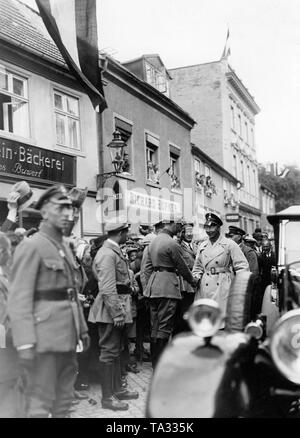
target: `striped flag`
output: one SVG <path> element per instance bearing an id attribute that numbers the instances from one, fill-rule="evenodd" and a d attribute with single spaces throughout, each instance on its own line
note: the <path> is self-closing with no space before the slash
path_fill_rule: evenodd
<path id="1" fill-rule="evenodd" d="M 229 55 L 230 57 L 231 51 L 229 45 L 229 38 L 230 36 L 229 29 L 228 27 L 227 33 L 225 45 L 223 51 L 221 58 L 221 60 L 224 59 L 228 59 Z"/>
<path id="2" fill-rule="evenodd" d="M 101 74 L 99 67 L 98 42 L 96 12 L 96 0 L 36 0 L 37 5 L 44 23 L 47 29 L 72 73 L 83 87 L 90 98 L 95 109 L 98 105 L 101 113 L 107 106 L 104 96 Z"/>

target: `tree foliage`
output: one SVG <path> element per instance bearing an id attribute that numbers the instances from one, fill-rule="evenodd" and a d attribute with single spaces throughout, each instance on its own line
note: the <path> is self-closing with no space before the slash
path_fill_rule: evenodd
<path id="1" fill-rule="evenodd" d="M 269 172 L 262 166 L 259 170 L 259 182 L 269 188 L 276 193 L 276 202 L 275 204 L 277 212 L 287 208 L 292 205 L 300 205 L 300 169 L 296 166 L 285 166 L 285 168 L 289 170 L 287 174 L 283 177 L 277 176 Z"/>

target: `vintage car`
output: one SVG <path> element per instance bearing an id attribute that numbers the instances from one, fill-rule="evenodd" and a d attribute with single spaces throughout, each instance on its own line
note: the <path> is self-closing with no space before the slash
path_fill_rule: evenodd
<path id="1" fill-rule="evenodd" d="M 194 302 L 186 316 L 192 331 L 175 336 L 164 351 L 155 369 L 148 394 L 147 417 L 154 418 L 269 418 L 299 417 L 300 379 L 300 244 L 298 237 L 300 233 L 300 206 L 293 206 L 268 218 L 274 229 L 276 251 L 278 263 L 273 268 L 272 284 L 266 290 L 263 306 L 266 315 L 260 314 L 256 321 L 249 321 L 249 298 L 255 286 L 251 272 L 238 273 L 233 281 L 229 295 L 225 330 L 220 330 L 221 324 L 224 318 L 216 302 L 208 299 L 201 299 Z"/>

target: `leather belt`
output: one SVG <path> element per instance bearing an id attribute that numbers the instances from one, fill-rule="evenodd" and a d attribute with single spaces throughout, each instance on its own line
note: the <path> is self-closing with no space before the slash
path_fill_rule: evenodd
<path id="1" fill-rule="evenodd" d="M 157 271 L 161 272 L 165 271 L 170 272 L 177 272 L 177 270 L 173 267 L 168 267 L 156 266 L 155 268 L 154 266 L 154 271 Z"/>
<path id="2" fill-rule="evenodd" d="M 225 268 L 211 267 L 210 269 L 206 270 L 206 272 L 210 272 L 212 276 L 213 275 L 217 275 L 215 274 L 230 272 L 230 270 L 229 269 L 224 267 Z"/>
<path id="3" fill-rule="evenodd" d="M 129 285 L 122 284 L 118 284 L 116 285 L 117 293 L 120 295 L 127 295 L 132 293 L 132 290 Z"/>
<path id="4" fill-rule="evenodd" d="M 35 291 L 34 298 L 34 300 L 57 301 L 67 300 L 72 301 L 76 301 L 77 296 L 75 288 L 55 288 L 57 289 L 39 290 Z"/>

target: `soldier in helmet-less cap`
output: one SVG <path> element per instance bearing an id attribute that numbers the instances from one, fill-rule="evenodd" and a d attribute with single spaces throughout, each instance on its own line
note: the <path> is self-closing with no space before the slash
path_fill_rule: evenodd
<path id="1" fill-rule="evenodd" d="M 217 301 L 224 315 L 226 315 L 227 300 L 232 278 L 232 271 L 237 272 L 250 269 L 248 263 L 243 253 L 237 244 L 232 240 L 220 235 L 220 229 L 223 223 L 220 217 L 213 213 L 207 213 L 204 228 L 208 236 L 208 240 L 200 244 L 197 254 L 193 270 L 193 275 L 200 280 L 200 286 L 196 294 L 195 299 L 202 298 L 210 298 Z"/>
<path id="2" fill-rule="evenodd" d="M 191 285 L 195 285 L 195 281 L 190 270 L 185 262 L 180 245 L 173 238 L 181 229 L 183 224 L 182 220 L 176 221 L 164 220 L 164 227 L 158 236 L 150 243 L 147 253 L 147 259 L 141 269 L 141 276 L 146 287 L 143 292 L 144 296 L 149 297 L 150 307 L 151 331 L 151 345 L 152 365 L 155 367 L 160 356 L 169 339 L 173 332 L 178 302 L 182 299 L 179 284 L 179 274 Z"/>
<path id="3" fill-rule="evenodd" d="M 243 242 L 243 238 L 246 234 L 246 232 L 242 229 L 238 227 L 234 226 L 229 226 L 229 228 L 228 237 L 235 241 L 238 244 L 246 258 L 249 264 L 249 269 L 255 276 L 259 276 L 259 272 L 258 259 L 256 253 L 254 249 L 252 249 Z"/>
<path id="4" fill-rule="evenodd" d="M 102 407 L 106 409 L 115 410 L 127 410 L 130 406 L 122 400 L 129 400 L 138 398 L 139 394 L 135 391 L 129 391 L 122 388 L 121 381 L 121 355 L 122 341 L 126 333 L 126 323 L 132 323 L 131 295 L 132 291 L 131 286 L 131 281 L 128 263 L 119 246 L 126 243 L 129 226 L 126 222 L 121 222 L 116 220 L 112 220 L 106 224 L 105 229 L 108 237 L 97 253 L 93 265 L 93 270 L 98 282 L 99 292 L 90 310 L 89 317 L 89 321 L 93 323 L 98 323 L 99 342 L 100 350 L 100 361 L 102 380 Z"/>
<path id="5" fill-rule="evenodd" d="M 59 418 L 68 416 L 73 397 L 73 388 L 77 372 L 76 349 L 80 343 L 85 350 L 89 345 L 89 338 L 81 306 L 78 300 L 74 258 L 63 236 L 65 227 L 72 214 L 72 202 L 63 186 L 53 186 L 46 190 L 36 203 L 36 207 L 41 213 L 42 221 L 39 231 L 30 238 L 23 241 L 16 249 L 13 263 L 8 302 L 8 314 L 11 320 L 13 341 L 18 352 L 23 388 L 27 401 L 27 416 L 31 418 L 47 417 L 50 415 Z"/>

